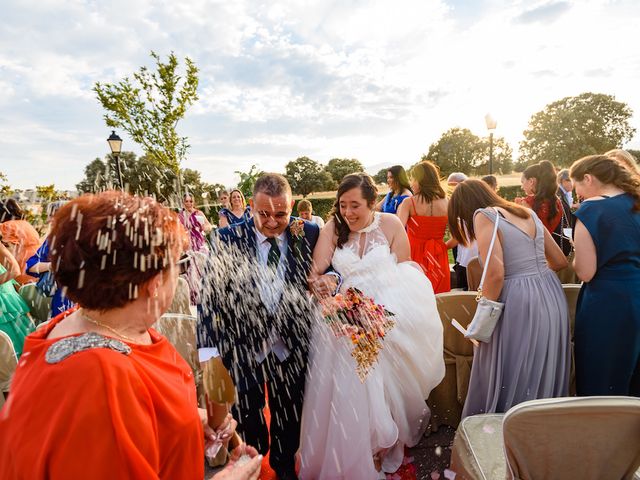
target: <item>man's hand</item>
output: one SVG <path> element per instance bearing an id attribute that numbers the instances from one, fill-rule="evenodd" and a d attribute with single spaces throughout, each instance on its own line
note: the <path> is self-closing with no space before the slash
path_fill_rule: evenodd
<path id="1" fill-rule="evenodd" d="M 320 300 L 329 297 L 333 295 L 336 290 L 338 286 L 338 278 L 334 275 L 323 274 L 325 275 L 318 276 L 314 278 L 309 278 L 309 287 L 313 294 Z"/>

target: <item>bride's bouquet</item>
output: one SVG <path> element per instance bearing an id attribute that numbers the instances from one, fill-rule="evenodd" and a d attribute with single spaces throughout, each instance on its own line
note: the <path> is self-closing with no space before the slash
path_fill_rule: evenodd
<path id="1" fill-rule="evenodd" d="M 395 326 L 395 322 L 392 318 L 394 314 L 375 302 L 372 298 L 366 296 L 358 289 L 351 287 L 344 293 L 322 300 L 322 313 L 325 321 L 331 329 L 336 337 L 348 337 L 354 347 L 351 353 L 356 362 L 356 372 L 363 383 L 377 360 L 379 352 L 383 347 L 382 341 L 389 330 Z"/>

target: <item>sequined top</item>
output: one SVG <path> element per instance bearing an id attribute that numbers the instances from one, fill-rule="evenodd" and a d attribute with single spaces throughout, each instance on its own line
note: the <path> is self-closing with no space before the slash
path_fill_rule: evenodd
<path id="1" fill-rule="evenodd" d="M 149 330 L 152 341 L 151 345 L 139 345 L 93 334 L 48 339 L 49 332 L 69 314 L 64 313 L 26 338 L 25 348 L 14 377 L 10 396 L 0 413 L 0 479 L 30 478 L 68 479 L 77 478 L 106 479 L 126 478 L 147 479 L 202 479 L 204 475 L 203 431 L 197 410 L 196 391 L 191 369 L 169 342 L 154 329 Z"/>

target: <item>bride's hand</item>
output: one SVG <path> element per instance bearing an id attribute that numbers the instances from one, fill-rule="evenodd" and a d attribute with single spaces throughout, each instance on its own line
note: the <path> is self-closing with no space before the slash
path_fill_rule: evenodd
<path id="1" fill-rule="evenodd" d="M 338 278 L 333 275 L 326 275 L 311 277 L 309 279 L 309 287 L 313 294 L 320 300 L 332 296 L 336 289 L 338 285 Z"/>

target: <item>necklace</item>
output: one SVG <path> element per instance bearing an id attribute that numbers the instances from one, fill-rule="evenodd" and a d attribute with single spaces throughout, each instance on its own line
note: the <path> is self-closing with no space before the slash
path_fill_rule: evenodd
<path id="1" fill-rule="evenodd" d="M 114 328 L 104 323 L 94 319 L 87 315 L 83 308 L 82 310 L 81 308 L 80 313 L 83 319 L 95 325 L 106 329 L 120 337 L 130 342 L 135 343 L 139 343 L 139 341 L 132 338 L 120 332 Z"/>

